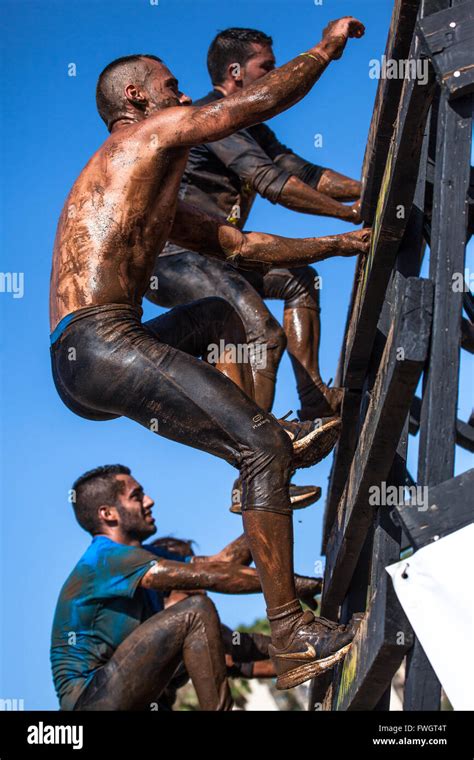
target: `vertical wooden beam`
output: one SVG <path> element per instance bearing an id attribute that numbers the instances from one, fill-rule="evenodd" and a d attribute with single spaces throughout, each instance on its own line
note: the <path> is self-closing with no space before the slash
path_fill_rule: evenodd
<path id="1" fill-rule="evenodd" d="M 461 332 L 461 316 L 463 293 L 453 291 L 453 275 L 464 271 L 471 140 L 472 97 L 465 98 L 449 103 L 446 94 L 442 92 L 438 120 L 438 157 L 436 162 L 431 243 L 430 278 L 434 284 L 434 305 L 431 347 L 421 410 L 420 455 L 418 477 L 419 484 L 432 485 L 452 477 L 454 470 L 455 429 Z"/>
<path id="2" fill-rule="evenodd" d="M 431 347 L 428 369 L 426 373 L 421 416 L 418 479 L 419 485 L 435 485 L 454 476 L 454 466 L 461 324 L 462 294 L 453 291 L 452 278 L 455 273 L 464 272 L 465 247 L 467 230 L 467 198 L 469 186 L 472 109 L 472 96 L 449 102 L 447 91 L 442 91 L 439 105 L 431 241 L 430 274 L 435 290 Z M 419 642 L 416 641 L 407 661 L 407 674 L 404 705 L 406 710 L 438 710 L 440 703 L 440 685 Z M 443 3 L 438 1 L 438 6 L 449 7 L 448 1 Z M 452 0 L 451 6 L 459 4 L 457 0 Z"/>

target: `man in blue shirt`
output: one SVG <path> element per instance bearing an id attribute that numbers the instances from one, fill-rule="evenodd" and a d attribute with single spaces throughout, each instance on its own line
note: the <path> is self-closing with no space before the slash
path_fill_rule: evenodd
<path id="1" fill-rule="evenodd" d="M 193 557 L 191 552 L 185 556 L 143 542 L 157 531 L 152 513 L 153 501 L 124 465 L 107 465 L 85 473 L 73 485 L 73 506 L 78 523 L 93 536 L 92 542 L 67 579 L 60 592 L 52 628 L 51 659 L 54 683 L 62 710 L 150 710 L 176 673 L 183 665 L 192 680 L 202 710 L 230 710 L 232 705 L 228 684 L 221 625 L 214 605 L 200 590 L 205 589 L 227 593 L 255 593 L 262 590 L 256 571 L 248 566 L 248 547 L 242 555 L 242 538 L 214 557 Z M 320 580 L 296 576 L 297 589 L 303 599 L 313 596 L 320 588 Z M 164 610 L 163 593 L 173 590 L 184 590 L 192 595 Z"/>

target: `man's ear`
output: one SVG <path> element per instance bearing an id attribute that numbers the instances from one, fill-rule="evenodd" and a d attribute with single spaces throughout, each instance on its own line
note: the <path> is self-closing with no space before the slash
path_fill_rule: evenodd
<path id="1" fill-rule="evenodd" d="M 125 96 L 129 102 L 139 108 L 143 108 L 147 103 L 148 101 L 146 96 L 140 88 L 133 84 L 129 84 L 125 86 L 124 92 Z"/>
<path id="2" fill-rule="evenodd" d="M 229 64 L 227 71 L 228 73 L 228 77 L 232 79 L 236 83 L 241 83 L 243 79 L 242 72 L 242 68 L 240 63 L 236 62 Z"/>
<path id="3" fill-rule="evenodd" d="M 98 514 L 100 519 L 107 523 L 116 522 L 118 518 L 118 513 L 116 507 L 108 505 L 103 505 L 98 508 Z"/>

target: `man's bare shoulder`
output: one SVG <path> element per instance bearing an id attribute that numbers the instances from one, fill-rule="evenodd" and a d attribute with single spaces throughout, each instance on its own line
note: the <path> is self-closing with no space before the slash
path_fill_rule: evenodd
<path id="1" fill-rule="evenodd" d="M 195 144 L 193 139 L 194 135 L 205 123 L 210 124 L 213 115 L 217 116 L 218 112 L 222 109 L 221 100 L 199 106 L 187 105 L 166 108 L 153 114 L 138 124 L 140 133 L 156 147 L 168 148 L 184 146 Z"/>

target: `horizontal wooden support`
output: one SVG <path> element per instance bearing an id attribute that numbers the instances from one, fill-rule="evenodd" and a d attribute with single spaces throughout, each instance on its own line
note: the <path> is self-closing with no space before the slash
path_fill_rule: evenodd
<path id="1" fill-rule="evenodd" d="M 402 525 L 404 531 L 409 538 L 412 546 L 417 549 L 474 522 L 473 498 L 474 488 L 474 468 L 460 475 L 428 489 L 427 502 L 422 504 L 410 502 L 397 506 L 395 512 Z"/>
<path id="2" fill-rule="evenodd" d="M 363 621 L 344 660 L 337 689 L 333 688 L 333 710 L 343 711 L 354 710 L 372 710 L 389 686 L 406 653 L 413 643 L 413 632 L 396 596 L 390 576 L 386 573 L 380 580 Z"/>
<path id="3" fill-rule="evenodd" d="M 378 84 L 373 114 L 362 169 L 362 217 L 367 224 L 372 224 L 385 168 L 386 159 L 391 140 L 403 83 L 402 77 L 393 78 L 381 77 Z M 390 61 L 398 61 L 407 59 L 411 46 L 420 0 L 395 0 L 385 51 L 385 60 Z"/>
<path id="4" fill-rule="evenodd" d="M 469 424 L 462 421 L 458 419 L 456 422 L 456 444 L 469 451 L 474 453 L 474 427 Z"/>
<path id="5" fill-rule="evenodd" d="M 431 326 L 433 290 L 431 281 L 418 278 L 408 278 L 400 290 L 400 303 L 396 313 L 396 318 L 389 333 L 362 430 L 351 466 L 346 486 L 338 506 L 336 517 L 327 546 L 325 575 L 322 602 L 323 614 L 329 617 L 335 614 L 346 592 L 369 527 L 374 517 L 374 507 L 369 504 L 369 489 L 385 480 L 392 464 L 404 424 L 427 356 Z"/>
<path id="6" fill-rule="evenodd" d="M 345 358 L 344 385 L 349 388 L 360 389 L 363 384 L 372 350 L 379 316 L 395 261 L 410 214 L 417 182 L 421 150 L 428 111 L 433 97 L 435 77 L 430 66 L 428 81 L 424 83 L 417 79 L 404 80 L 399 112 L 386 164 L 373 230 L 370 252 L 367 257 L 363 274 L 360 280 L 348 331 Z M 414 47 L 410 56 L 416 58 Z"/>
<path id="7" fill-rule="evenodd" d="M 446 87 L 451 99 L 464 96 L 474 91 L 474 63 L 473 59 L 474 41 L 474 3 L 470 0 L 459 5 L 433 14 L 420 20 L 417 25 L 417 30 L 423 51 L 430 57 L 440 85 Z"/>
<path id="8" fill-rule="evenodd" d="M 474 353 L 474 324 L 470 321 L 462 317 L 461 330 L 461 347 L 470 353 Z"/>
<path id="9" fill-rule="evenodd" d="M 472 293 L 468 290 L 463 294 L 463 307 L 471 322 L 474 322 L 474 297 Z"/>
<path id="10" fill-rule="evenodd" d="M 468 423 L 466 423 L 459 419 L 456 419 L 456 444 L 467 450 L 474 452 L 474 428 Z M 422 402 L 420 398 L 416 396 L 413 400 L 410 410 L 409 431 L 412 435 L 416 435 L 420 426 L 421 406 Z"/>

